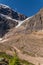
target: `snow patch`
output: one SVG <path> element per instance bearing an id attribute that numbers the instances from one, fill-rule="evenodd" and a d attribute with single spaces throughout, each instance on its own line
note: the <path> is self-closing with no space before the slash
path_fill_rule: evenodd
<path id="1" fill-rule="evenodd" d="M 16 27 L 17 29 L 20 25 L 21 27 L 21 23 L 22 24 L 26 21 L 33 17 L 32 15 L 31 17 L 29 17 L 23 21 L 20 21 L 18 25 Z"/>
<path id="2" fill-rule="evenodd" d="M 2 38 L 0 38 L 0 41 L 2 41 Z"/>
<path id="3" fill-rule="evenodd" d="M 18 25 L 15 27 L 17 28 L 25 21 L 20 21 Z"/>
<path id="4" fill-rule="evenodd" d="M 5 8 L 11 8 L 9 6 L 2 4 L 0 4 L 0 6 L 4 7 Z"/>
<path id="5" fill-rule="evenodd" d="M 18 22 L 18 20 L 13 19 L 10 17 L 6 15 L 2 14 L 0 14 L 1 15 L 6 18 L 14 21 Z"/>

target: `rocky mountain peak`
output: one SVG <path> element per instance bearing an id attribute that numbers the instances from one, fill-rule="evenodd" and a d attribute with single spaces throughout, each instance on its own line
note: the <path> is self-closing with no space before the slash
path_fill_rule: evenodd
<path id="1" fill-rule="evenodd" d="M 9 16 L 14 19 L 19 20 L 23 20 L 27 18 L 28 17 L 24 15 L 17 12 L 8 6 L 1 4 L 0 5 L 0 13 L 4 14 L 5 15 Z"/>

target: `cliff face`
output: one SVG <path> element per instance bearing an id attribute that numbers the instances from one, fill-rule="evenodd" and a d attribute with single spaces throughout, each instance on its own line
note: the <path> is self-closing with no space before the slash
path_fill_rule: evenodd
<path id="1" fill-rule="evenodd" d="M 13 10 L 8 6 L 4 5 L 1 4 L 0 7 L 0 37 L 4 36 L 5 34 L 6 33 L 11 29 L 17 25 L 18 25 L 19 19 L 21 21 L 27 18 L 27 17 L 21 14 L 20 14 L 17 12 Z"/>
<path id="2" fill-rule="evenodd" d="M 4 17 L 1 13 L 0 15 L 0 37 L 4 36 L 5 32 L 6 34 L 7 32 L 18 24 L 18 22 L 14 21 L 16 20 L 8 19 L 5 15 Z"/>

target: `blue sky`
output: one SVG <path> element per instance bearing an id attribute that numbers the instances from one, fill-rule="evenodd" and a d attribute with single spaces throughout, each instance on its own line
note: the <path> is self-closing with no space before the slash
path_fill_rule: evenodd
<path id="1" fill-rule="evenodd" d="M 26 15 L 27 16 L 31 16 L 37 13 L 43 6 L 43 0 L 0 0 L 0 3 L 5 4 L 9 6 L 13 9 L 14 9 L 19 12 Z"/>

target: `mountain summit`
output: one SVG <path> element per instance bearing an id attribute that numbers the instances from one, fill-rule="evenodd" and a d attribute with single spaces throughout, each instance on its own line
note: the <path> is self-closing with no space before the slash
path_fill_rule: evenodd
<path id="1" fill-rule="evenodd" d="M 28 17 L 24 15 L 19 13 L 12 9 L 8 6 L 1 4 L 0 5 L 0 13 L 11 17 L 12 18 L 18 20 L 23 20 L 27 18 Z"/>

